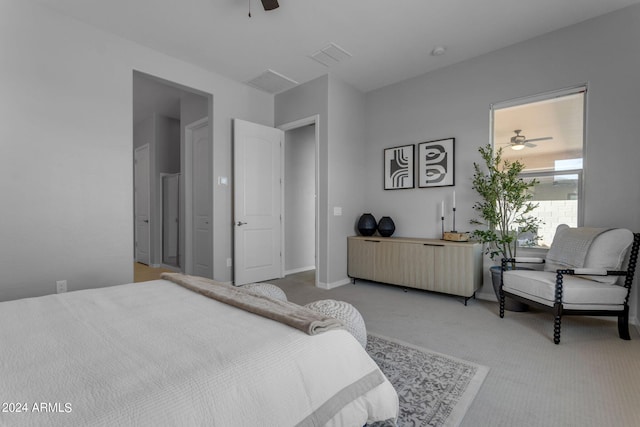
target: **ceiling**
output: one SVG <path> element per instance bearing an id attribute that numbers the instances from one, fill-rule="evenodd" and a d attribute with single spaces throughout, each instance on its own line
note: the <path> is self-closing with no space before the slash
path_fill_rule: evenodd
<path id="1" fill-rule="evenodd" d="M 640 0 L 397 0 L 279 0 L 280 8 L 268 12 L 263 10 L 261 2 L 256 0 L 35 0 L 53 9 L 111 33 L 241 82 L 249 81 L 270 69 L 301 84 L 329 72 L 357 88 L 366 92 L 498 49 L 636 3 Z M 352 55 L 337 64 L 327 67 L 309 57 L 332 43 Z M 438 46 L 447 48 L 444 54 L 435 56 L 430 53 Z"/>

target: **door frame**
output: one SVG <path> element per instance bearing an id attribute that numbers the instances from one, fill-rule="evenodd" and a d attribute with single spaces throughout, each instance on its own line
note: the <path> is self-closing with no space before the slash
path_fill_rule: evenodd
<path id="1" fill-rule="evenodd" d="M 145 149 L 147 154 L 148 174 L 149 174 L 148 181 L 149 187 L 147 188 L 148 196 L 148 207 L 147 217 L 149 229 L 147 235 L 148 261 L 147 265 L 152 266 L 151 247 L 151 224 L 152 226 L 151 217 L 151 183 L 150 179 L 151 175 L 151 146 L 148 142 L 142 145 L 134 148 L 133 164 L 134 166 L 134 216 L 134 261 L 138 263 L 137 250 L 138 235 L 137 230 L 137 221 L 136 198 L 136 193 L 135 189 L 136 185 L 135 180 L 137 164 L 136 163 L 136 153 L 140 150 Z"/>
<path id="2" fill-rule="evenodd" d="M 315 148 L 315 243 L 315 287 L 319 282 L 319 270 L 318 259 L 320 251 L 319 240 L 320 228 L 320 210 L 319 201 L 320 179 L 320 148 L 319 144 L 320 138 L 319 132 L 320 126 L 320 115 L 313 115 L 296 121 L 285 123 L 276 128 L 285 131 L 285 147 L 281 152 L 281 164 L 283 180 L 285 185 L 281 185 L 281 210 L 282 214 L 281 241 L 282 254 L 285 254 L 285 225 L 286 220 L 285 213 L 285 194 L 284 187 L 286 184 L 285 166 L 286 132 L 310 125 L 314 125 L 315 141 L 314 140 Z M 281 276 L 284 277 L 285 267 L 285 256 L 281 257 Z"/>
<path id="3" fill-rule="evenodd" d="M 192 195 L 193 187 L 192 171 L 193 149 L 193 130 L 204 125 L 209 125 L 209 118 L 205 117 L 189 124 L 185 125 L 184 151 L 184 159 L 183 168 L 184 174 L 184 230 L 184 265 L 182 267 L 185 274 L 193 274 L 193 229 L 194 225 L 193 220 L 193 199 Z M 213 233 L 213 226 L 210 232 Z"/>

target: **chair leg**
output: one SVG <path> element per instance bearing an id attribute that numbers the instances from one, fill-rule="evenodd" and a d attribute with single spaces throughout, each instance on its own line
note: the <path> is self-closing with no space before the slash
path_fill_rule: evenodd
<path id="1" fill-rule="evenodd" d="M 624 314 L 618 316 L 618 325 L 619 337 L 624 340 L 631 340 L 630 336 L 628 324 L 628 314 L 629 310 L 628 306 L 625 306 Z"/>
<path id="2" fill-rule="evenodd" d="M 556 345 L 560 343 L 561 328 L 562 306 L 561 304 L 557 303 L 556 303 L 554 307 L 554 342 Z"/>
<path id="3" fill-rule="evenodd" d="M 555 345 L 560 343 L 561 325 L 561 317 L 560 315 L 556 315 L 555 317 L 554 315 L 554 341 Z"/>
<path id="4" fill-rule="evenodd" d="M 501 288 L 499 292 L 499 314 L 500 318 L 504 318 L 505 304 L 505 297 L 504 293 Z"/>

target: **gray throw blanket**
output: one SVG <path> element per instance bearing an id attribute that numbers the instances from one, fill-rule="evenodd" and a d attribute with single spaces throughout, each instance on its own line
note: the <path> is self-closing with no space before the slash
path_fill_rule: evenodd
<path id="1" fill-rule="evenodd" d="M 278 300 L 248 292 L 241 289 L 202 277 L 186 275 L 179 273 L 162 273 L 161 278 L 173 282 L 193 291 L 208 297 L 244 310 L 282 323 L 300 330 L 310 335 L 314 335 L 343 326 L 339 320 L 325 316 L 319 313 L 291 302 Z"/>
<path id="2" fill-rule="evenodd" d="M 552 263 L 574 268 L 581 268 L 585 267 L 585 261 L 589 248 L 596 237 L 611 229 L 609 228 L 598 228 L 586 227 L 570 228 L 568 227 L 563 229 L 559 229 L 547 254 L 546 261 Z"/>

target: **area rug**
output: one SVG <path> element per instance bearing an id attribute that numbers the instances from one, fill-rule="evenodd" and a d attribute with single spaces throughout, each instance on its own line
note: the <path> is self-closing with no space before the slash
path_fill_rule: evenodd
<path id="1" fill-rule="evenodd" d="M 487 367 L 414 346 L 410 344 L 373 334 L 368 334 L 367 352 L 373 358 L 395 388 L 399 397 L 400 411 L 397 427 L 414 426 L 458 426 L 479 390 L 489 370 Z"/>

